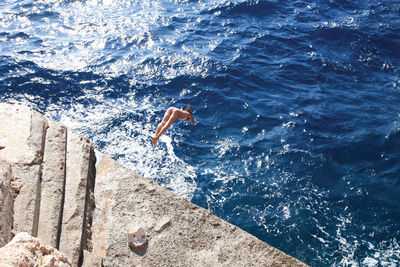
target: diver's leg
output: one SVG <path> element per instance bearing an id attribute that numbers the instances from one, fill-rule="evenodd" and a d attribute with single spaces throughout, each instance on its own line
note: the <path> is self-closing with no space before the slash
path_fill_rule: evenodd
<path id="1" fill-rule="evenodd" d="M 152 141 L 153 145 L 156 145 L 159 137 L 160 132 L 168 121 L 169 121 L 170 118 L 173 110 L 172 108 L 168 108 L 164 115 L 162 122 L 159 124 L 156 130 L 154 137 Z"/>
<path id="2" fill-rule="evenodd" d="M 155 136 L 157 136 L 165 124 L 166 123 L 167 123 L 172 113 L 172 108 L 168 108 L 164 115 L 162 122 L 159 124 L 156 130 Z"/>

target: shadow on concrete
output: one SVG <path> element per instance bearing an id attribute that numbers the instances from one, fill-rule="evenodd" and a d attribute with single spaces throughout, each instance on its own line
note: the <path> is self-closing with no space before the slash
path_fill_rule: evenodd
<path id="1" fill-rule="evenodd" d="M 130 250 L 139 256 L 144 256 L 147 252 L 148 247 L 148 243 L 146 243 L 146 245 L 142 247 L 138 248 L 134 248 L 130 246 Z"/>

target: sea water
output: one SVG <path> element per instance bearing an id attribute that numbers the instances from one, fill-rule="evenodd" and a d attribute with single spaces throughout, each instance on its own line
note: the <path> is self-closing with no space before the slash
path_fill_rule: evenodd
<path id="1" fill-rule="evenodd" d="M 110 0 L 2 0 L 0 6 L 0 102 L 25 104 L 82 133 L 93 141 L 97 149 L 109 155 L 123 165 L 170 189 L 287 253 L 313 266 L 399 266 L 400 257 L 400 1 L 297 0 L 293 1 L 231 0 L 192 1 Z M 150 144 L 156 128 L 168 106 L 185 108 L 188 103 L 192 105 L 196 127 L 183 121 L 172 125 L 156 146 Z"/>

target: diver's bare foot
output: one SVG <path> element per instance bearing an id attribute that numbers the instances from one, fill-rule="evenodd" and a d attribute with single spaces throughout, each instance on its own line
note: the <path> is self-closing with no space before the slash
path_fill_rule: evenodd
<path id="1" fill-rule="evenodd" d="M 155 138 L 153 138 L 152 143 L 153 145 L 157 145 L 157 141 L 159 141 Z"/>
<path id="2" fill-rule="evenodd" d="M 0 150 L 6 148 L 4 146 L 0 146 Z"/>

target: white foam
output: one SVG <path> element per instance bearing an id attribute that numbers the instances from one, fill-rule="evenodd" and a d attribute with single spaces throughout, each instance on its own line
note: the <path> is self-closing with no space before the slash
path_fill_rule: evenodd
<path id="1" fill-rule="evenodd" d="M 375 259 L 368 257 L 366 257 L 363 262 L 363 265 L 369 267 L 378 266 L 378 261 Z"/>
<path id="2" fill-rule="evenodd" d="M 286 220 L 290 218 L 291 217 L 290 208 L 288 206 L 284 206 L 283 209 L 283 218 Z"/>
<path id="3" fill-rule="evenodd" d="M 400 245 L 396 238 L 379 242 L 379 244 L 375 246 L 370 242 L 366 240 L 359 240 L 354 236 L 342 235 L 342 232 L 349 228 L 353 227 L 352 216 L 350 215 L 345 216 L 341 215 L 337 218 L 339 222 L 337 226 L 336 236 L 333 237 L 335 242 L 338 242 L 339 250 L 343 255 L 342 259 L 339 262 L 338 266 L 359 266 L 359 262 L 362 262 L 362 266 L 376 266 L 380 265 L 385 266 L 398 266 L 400 255 Z M 356 251 L 362 246 L 366 246 L 369 250 L 368 255 L 361 259 L 356 256 Z"/>
<path id="4" fill-rule="evenodd" d="M 232 138 L 227 138 L 220 141 L 215 145 L 215 149 L 218 155 L 218 158 L 222 158 L 227 153 L 229 154 L 239 150 L 240 148 L 240 146 L 238 142 Z"/>

